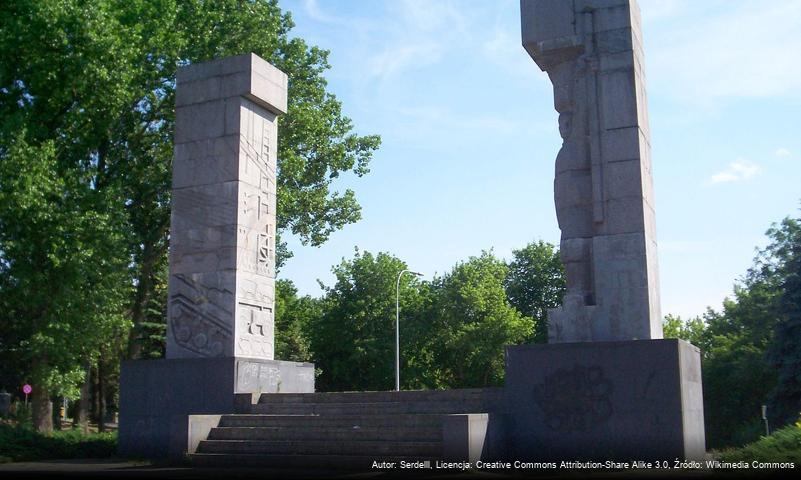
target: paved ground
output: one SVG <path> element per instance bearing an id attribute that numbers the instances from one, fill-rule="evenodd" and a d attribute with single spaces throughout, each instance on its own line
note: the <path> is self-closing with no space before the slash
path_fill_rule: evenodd
<path id="1" fill-rule="evenodd" d="M 639 478 L 662 479 L 672 478 L 703 479 L 718 478 L 729 475 L 712 474 L 707 471 L 617 471 L 594 472 L 584 471 L 563 471 L 555 473 L 551 471 L 529 472 L 436 472 L 432 473 L 410 471 L 351 473 L 340 473 L 328 471 L 312 471 L 261 469 L 250 468 L 246 469 L 231 468 L 221 469 L 163 465 L 115 459 L 107 460 L 55 460 L 35 462 L 0 464 L 0 478 L 40 477 L 67 478 L 105 478 L 109 477 L 136 478 L 199 479 L 221 478 L 225 480 L 243 478 L 253 479 L 264 478 L 317 478 L 358 480 L 363 479 L 372 479 L 381 480 L 404 477 L 431 478 L 443 480 L 476 478 L 491 480 L 509 478 L 593 478 L 602 479 L 625 478 Z"/>

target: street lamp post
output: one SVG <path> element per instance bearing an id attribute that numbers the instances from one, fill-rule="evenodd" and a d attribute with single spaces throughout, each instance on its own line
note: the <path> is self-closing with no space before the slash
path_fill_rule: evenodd
<path id="1" fill-rule="evenodd" d="M 401 278 L 404 273 L 409 273 L 420 277 L 423 274 L 406 269 L 403 269 L 398 275 L 396 283 L 396 375 L 395 390 L 400 392 L 400 365 L 399 332 L 399 287 Z"/>

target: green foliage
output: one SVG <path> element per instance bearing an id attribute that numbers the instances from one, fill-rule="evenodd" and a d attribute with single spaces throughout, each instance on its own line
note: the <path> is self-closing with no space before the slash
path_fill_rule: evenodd
<path id="1" fill-rule="evenodd" d="M 401 276 L 400 296 L 401 387 L 407 389 L 479 387 L 501 384 L 504 372 L 504 345 L 524 343 L 532 334 L 534 322 L 510 305 L 504 289 L 504 282 L 508 277 L 508 266 L 490 253 L 486 252 L 456 265 L 451 272 L 430 282 L 420 281 L 412 275 Z M 395 291 L 398 274 L 407 267 L 401 260 L 385 253 L 357 252 L 352 260 L 345 260 L 333 270 L 337 279 L 334 286 L 325 288 L 325 295 L 320 304 L 308 307 L 300 317 L 305 318 L 315 363 L 323 371 L 317 383 L 320 390 L 388 390 L 394 387 L 395 363 Z M 287 289 L 288 299 L 295 293 Z"/>
<path id="2" fill-rule="evenodd" d="M 31 406 L 23 401 L 17 400 L 10 406 L 8 418 L 18 425 L 29 429 L 33 427 L 32 410 Z"/>
<path id="3" fill-rule="evenodd" d="M 125 334 L 128 324 L 123 315 L 123 306 L 128 292 L 125 259 L 116 254 L 124 246 L 124 237 L 119 219 L 94 207 L 115 201 L 115 192 L 111 189 L 101 191 L 82 183 L 81 172 L 67 169 L 60 174 L 56 142 L 48 141 L 36 146 L 29 143 L 27 130 L 19 130 L 0 153 L 0 308 L 0 329 L 5 334 L 0 353 L 5 363 L 27 374 L 35 389 L 74 398 L 77 394 L 77 384 L 82 378 L 81 366 L 86 360 L 97 357 L 105 345 Z"/>
<path id="4" fill-rule="evenodd" d="M 310 330 L 310 324 L 321 315 L 320 301 L 308 296 L 298 297 L 296 288 L 290 280 L 277 280 L 276 285 L 275 322 L 275 358 L 301 362 L 308 362 L 312 360 L 311 344 L 307 334 Z"/>
<path id="5" fill-rule="evenodd" d="M 536 242 L 532 242 L 521 249 L 513 251 L 513 260 L 508 264 L 509 271 L 505 281 L 505 288 L 510 304 L 515 307 L 518 311 L 534 320 L 534 330 L 531 340 L 535 343 L 547 343 L 547 318 L 548 310 L 560 306 L 565 288 L 565 279 L 564 268 L 557 249 L 553 245 L 540 240 Z"/>
<path id="6" fill-rule="evenodd" d="M 105 458 L 115 456 L 117 448 L 117 432 L 88 434 L 84 434 L 77 430 L 66 430 L 53 432 L 50 436 L 43 435 L 29 428 L 21 427 L 0 423 L 0 458 L 5 458 L 15 462 L 48 459 L 92 458 Z"/>
<path id="7" fill-rule="evenodd" d="M 664 338 L 672 338 L 684 340 L 706 351 L 706 339 L 705 335 L 706 325 L 704 321 L 701 317 L 695 317 L 685 321 L 679 316 L 675 316 L 671 314 L 667 314 L 663 319 L 663 334 Z"/>
<path id="8" fill-rule="evenodd" d="M 801 424 L 787 426 L 774 432 L 769 436 L 763 436 L 758 440 L 741 448 L 724 450 L 717 455 L 721 461 L 732 462 L 745 461 L 750 462 L 754 461 L 765 462 L 791 462 L 797 465 L 801 464 Z"/>
<path id="9" fill-rule="evenodd" d="M 471 257 L 465 262 L 457 264 L 450 273 L 432 282 L 433 313 L 430 319 L 434 326 L 434 335 L 431 342 L 435 365 L 439 372 L 437 386 L 443 388 L 477 387 L 501 384 L 504 372 L 504 345 L 521 344 L 533 334 L 534 320 L 523 315 L 512 306 L 506 296 L 504 285 L 508 272 L 507 265 L 489 252 L 483 252 L 479 257 Z"/>
<path id="10" fill-rule="evenodd" d="M 311 321 L 309 334 L 316 364 L 322 371 L 318 386 L 322 390 L 389 390 L 394 388 L 395 356 L 395 294 L 397 275 L 407 267 L 402 261 L 386 253 L 373 254 L 357 251 L 352 261 L 343 260 L 341 264 L 333 268 L 337 281 L 332 287 L 325 287 L 325 296 L 322 302 L 323 314 Z M 405 346 L 411 332 L 409 321 L 420 308 L 424 287 L 416 278 L 405 274 L 401 279 L 400 290 L 401 325 L 401 344 Z M 403 360 L 409 359 L 404 353 Z"/>
<path id="11" fill-rule="evenodd" d="M 357 136 L 337 99 L 326 90 L 327 52 L 288 35 L 293 25 L 290 15 L 281 12 L 276 1 L 202 0 L 44 0 L 35 2 L 4 2 L 0 14 L 0 158 L 5 168 L 0 187 L 12 201 L 0 212 L 4 238 L 0 240 L 0 281 L 4 283 L 4 306 L 14 307 L 2 313 L 10 337 L 0 344 L 1 351 L 19 350 L 43 360 L 40 371 L 72 372 L 72 360 L 61 366 L 53 358 L 100 355 L 97 345 L 92 352 L 45 332 L 40 339 L 14 329 L 20 325 L 31 325 L 38 332 L 51 327 L 75 339 L 83 338 L 70 321 L 54 320 L 53 312 L 62 311 L 68 291 L 77 292 L 67 311 L 78 309 L 116 328 L 94 329 L 99 320 L 85 321 L 92 338 L 125 339 L 126 322 L 133 322 L 129 357 L 160 356 L 163 346 L 171 167 L 173 149 L 175 73 L 179 65 L 254 51 L 289 75 L 289 112 L 279 121 L 278 233 L 296 234 L 304 244 L 320 245 L 333 231 L 360 218 L 360 208 L 352 191 L 334 192 L 331 184 L 343 173 L 366 174 L 371 156 L 380 143 L 378 136 Z M 50 355 L 41 355 L 43 351 L 19 342 L 47 343 Z M 58 275 L 69 269 L 87 271 L 88 277 Z M 102 283 L 115 286 L 98 288 L 95 276 L 105 277 Z M 281 243 L 281 259 L 291 255 Z M 5 295 L 8 284 L 18 296 Z M 106 356 L 118 347 L 105 345 Z"/>
<path id="12" fill-rule="evenodd" d="M 773 227 L 768 233 L 774 240 L 769 253 L 780 261 L 776 263 L 775 270 L 781 278 L 781 295 L 778 300 L 778 309 L 780 317 L 777 325 L 774 338 L 768 353 L 768 359 L 771 366 L 776 369 L 778 377 L 776 386 L 771 393 L 769 405 L 770 417 L 775 425 L 784 425 L 796 419 L 801 411 L 801 219 L 785 218 L 781 224 Z"/>
<path id="13" fill-rule="evenodd" d="M 767 231 L 772 243 L 759 252 L 746 276 L 734 286 L 734 299 L 726 299 L 721 312 L 707 310 L 702 321 L 695 319 L 683 325 L 671 318 L 666 320 L 666 334 L 687 338 L 702 349 L 705 412 L 708 446 L 715 447 L 742 444 L 756 440 L 762 431 L 761 406 L 767 403 L 769 417 L 774 426 L 780 427 L 795 419 L 801 409 L 801 384 L 799 377 L 801 352 L 799 322 L 798 252 L 801 248 L 799 221 L 787 218 Z"/>

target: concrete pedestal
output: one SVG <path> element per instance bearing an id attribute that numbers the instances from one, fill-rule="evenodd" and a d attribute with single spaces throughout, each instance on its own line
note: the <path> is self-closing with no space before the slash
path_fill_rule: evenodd
<path id="1" fill-rule="evenodd" d="M 187 416 L 191 414 L 218 414 L 235 413 L 235 394 L 248 393 L 314 393 L 314 364 L 260 359 L 222 357 L 214 358 L 143 360 L 124 362 L 121 367 L 120 392 L 119 450 L 121 456 L 153 458 L 170 456 L 177 457 L 186 442 Z"/>
<path id="2" fill-rule="evenodd" d="M 626 341 L 513 346 L 506 350 L 506 404 L 511 421 L 509 435 L 513 458 L 523 460 L 648 460 L 703 459 L 705 452 L 705 444 L 700 356 L 699 349 L 680 339 Z"/>

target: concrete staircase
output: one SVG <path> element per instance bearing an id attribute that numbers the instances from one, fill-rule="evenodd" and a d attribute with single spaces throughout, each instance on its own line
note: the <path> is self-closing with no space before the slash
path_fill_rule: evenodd
<path id="1" fill-rule="evenodd" d="M 431 461 L 458 456 L 466 443 L 460 440 L 469 430 L 469 422 L 477 419 L 485 425 L 489 414 L 501 411 L 502 389 L 464 389 L 441 391 L 362 392 L 262 394 L 256 403 L 240 408 L 241 413 L 220 416 L 218 423 L 198 445 L 191 458 L 194 465 L 213 466 L 268 466 L 281 467 L 370 469 L 374 462 Z"/>

